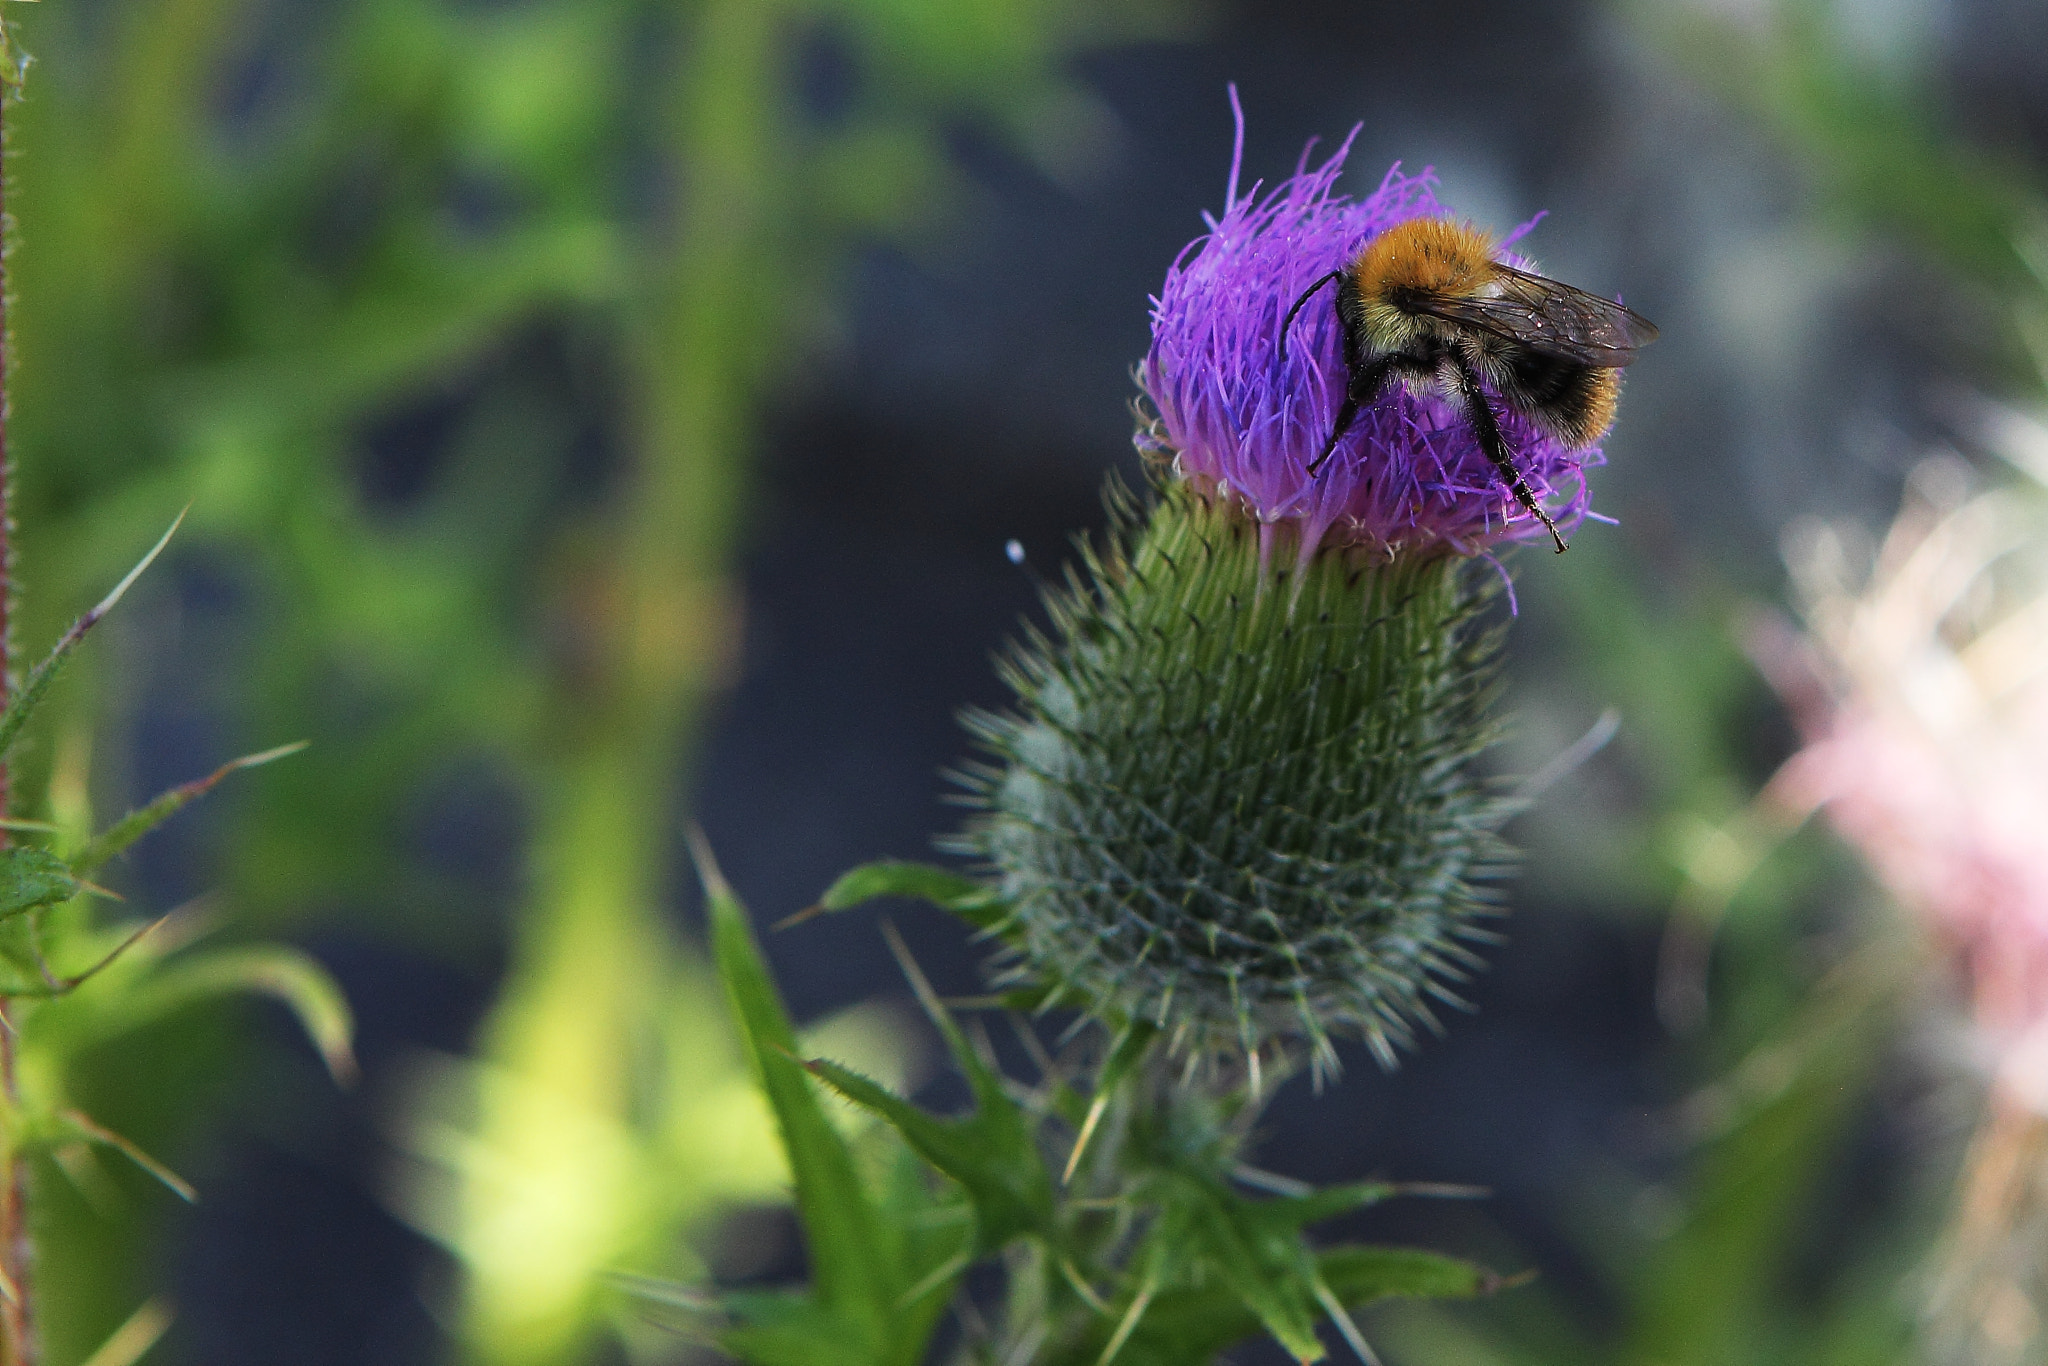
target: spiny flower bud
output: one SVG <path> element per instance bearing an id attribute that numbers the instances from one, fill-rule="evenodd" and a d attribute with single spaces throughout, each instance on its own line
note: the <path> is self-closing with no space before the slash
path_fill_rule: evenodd
<path id="1" fill-rule="evenodd" d="M 1396 385 L 1369 404 L 1320 473 L 1310 475 L 1347 377 L 1331 310 L 1305 309 L 1283 354 L 1281 326 L 1302 290 L 1392 223 L 1441 213 L 1427 178 L 1389 177 L 1358 204 L 1332 192 L 1345 150 L 1264 195 L 1230 193 L 1223 216 L 1175 262 L 1153 312 L 1153 346 L 1138 374 L 1159 415 L 1138 433 L 1157 485 L 1147 506 L 1112 491 L 1112 529 L 1048 599 L 1050 632 L 1028 630 L 1003 662 L 1017 709 L 966 718 L 990 762 L 967 772 L 978 813 L 957 845 L 985 862 L 1006 905 L 1007 979 L 1109 1020 L 1152 1020 L 1184 1049 L 1253 1056 L 1276 1039 L 1305 1038 L 1318 1072 L 1335 1067 L 1332 1037 L 1362 1037 L 1387 1065 L 1467 967 L 1508 851 L 1495 833 L 1511 807 L 1473 766 L 1495 737 L 1498 630 L 1484 621 L 1503 577 L 1471 556 L 1543 529 L 1503 488 L 1466 424 L 1446 406 Z M 1582 469 L 1598 451 L 1569 451 L 1519 423 L 1509 432 L 1539 498 L 1576 481 L 1557 519 L 1584 515 Z"/>
<path id="2" fill-rule="evenodd" d="M 1165 490 L 1142 529 L 1126 524 L 1083 558 L 1085 579 L 1050 602 L 1054 637 L 1026 636 L 1005 669 L 1022 714 L 970 716 L 969 724 L 1002 764 L 981 777 L 986 813 L 972 830 L 972 847 L 997 868 L 1023 976 L 1094 1012 L 1153 1019 L 1194 1047 L 1254 1050 L 1275 1034 L 1315 1040 L 1319 1067 L 1331 1064 L 1330 1034 L 1363 1035 L 1385 1056 L 1410 1033 L 1435 980 L 1468 964 L 1472 919 L 1486 903 L 1475 883 L 1498 867 L 1504 852 L 1492 833 L 1503 812 L 1468 765 L 1489 740 L 1495 633 L 1477 622 L 1491 580 L 1449 556 L 1371 566 L 1334 552 L 1294 569 L 1262 574 L 1259 533 L 1233 509 L 1184 486 Z"/>

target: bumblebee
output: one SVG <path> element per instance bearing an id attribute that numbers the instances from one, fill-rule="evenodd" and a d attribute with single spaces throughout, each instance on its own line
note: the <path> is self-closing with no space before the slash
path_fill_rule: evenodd
<path id="1" fill-rule="evenodd" d="M 1307 469 L 1312 477 L 1327 460 L 1363 405 L 1374 401 L 1392 378 L 1419 392 L 1438 391 L 1461 409 L 1504 485 L 1549 530 L 1561 554 L 1567 544 L 1524 480 L 1502 436 L 1494 402 L 1510 407 L 1569 449 L 1583 449 L 1601 438 L 1613 423 L 1620 386 L 1619 372 L 1659 333 L 1655 325 L 1618 303 L 1496 261 L 1493 239 L 1475 227 L 1446 218 L 1420 218 L 1394 225 L 1370 239 L 1351 263 L 1320 278 L 1296 300 L 1283 324 L 1282 341 L 1295 316 L 1324 285 L 1337 283 L 1336 304 L 1348 377 L 1345 397 L 1323 449 Z"/>

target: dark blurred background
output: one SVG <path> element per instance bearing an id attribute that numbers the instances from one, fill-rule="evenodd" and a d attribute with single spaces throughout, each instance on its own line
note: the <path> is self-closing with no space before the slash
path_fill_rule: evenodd
<path id="1" fill-rule="evenodd" d="M 2023 0 L 1585 4 L 1060 5 L 1043 0 L 644 4 L 623 0 L 50 0 L 16 18 L 35 65 L 13 131 L 21 372 L 14 394 L 31 645 L 53 636 L 188 499 L 194 523 L 65 698 L 44 755 L 86 730 L 107 809 L 263 744 L 315 742 L 137 850 L 121 885 L 157 909 L 212 891 L 228 934 L 291 938 L 336 974 L 358 1014 L 362 1082 L 338 1092 L 282 1011 L 199 1012 L 67 1063 L 96 1107 L 201 1188 L 192 1209 L 124 1173 L 101 1210 L 46 1179 L 53 1361 L 78 1361 L 152 1290 L 169 1291 L 178 1317 L 151 1360 L 238 1364 L 670 1360 L 683 1350 L 590 1280 L 609 1265 L 741 1279 L 802 1273 L 793 1225 L 765 1212 L 774 1175 L 690 1154 L 739 1075 L 702 962 L 684 826 L 695 820 L 764 929 L 865 858 L 922 857 L 955 820 L 942 770 L 963 755 L 955 709 L 1004 702 L 989 657 L 1099 510 L 1106 471 L 1137 477 L 1128 407 L 1152 289 L 1225 189 L 1235 81 L 1247 116 L 1245 176 L 1274 180 L 1360 123 L 1346 186 L 1366 193 L 1391 162 L 1436 168 L 1444 203 L 1497 230 L 1549 213 L 1524 245 L 1548 274 L 1626 299 L 1664 332 L 1634 370 L 1586 526 L 1565 558 L 1517 551 L 1510 772 L 1533 772 L 1616 708 L 1619 734 L 1512 830 L 1527 859 L 1473 1006 L 1388 1077 L 1360 1050 L 1321 1096 L 1296 1080 L 1271 1109 L 1259 1160 L 1311 1181 L 1375 1175 L 1486 1186 L 1485 1201 L 1396 1205 L 1363 1229 L 1542 1274 L 1536 1287 L 1463 1315 L 1386 1316 L 1376 1331 L 1401 1361 L 1632 1360 L 1864 1360 L 1811 1344 L 1889 1340 L 1886 1294 L 1957 1134 L 1890 1024 L 1830 1044 L 1830 1076 L 1755 1149 L 1719 1147 L 1681 1120 L 1680 1102 L 1786 1023 L 1869 898 L 1824 836 L 1796 838 L 1724 918 L 1704 1027 L 1672 1031 L 1653 1002 L 1667 915 L 1700 848 L 1794 749 L 1794 734 L 1737 644 L 1741 611 L 1782 596 L 1778 534 L 1802 514 L 1882 525 L 1911 466 L 1957 434 L 1958 393 L 2036 391 L 2018 300 L 2040 296 L 2019 252 L 2048 135 L 2048 16 Z M 868 911 L 765 936 L 780 984 L 802 1020 L 909 996 Z M 496 1214 L 560 1165 L 491 1080 L 511 1075 L 605 1118 L 565 1160 L 621 1144 L 617 1183 L 564 1187 L 587 1219 Z M 935 912 L 892 912 L 942 992 L 974 993 L 983 951 Z M 530 1333 L 463 1285 L 464 1266 L 560 1313 Z M 909 1010 L 864 1017 L 882 1053 L 930 1052 Z M 529 1266 L 495 1266 L 492 1240 L 528 1241 Z"/>

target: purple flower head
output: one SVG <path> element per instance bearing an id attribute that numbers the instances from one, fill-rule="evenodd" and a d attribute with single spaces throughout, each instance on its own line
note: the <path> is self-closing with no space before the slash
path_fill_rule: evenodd
<path id="1" fill-rule="evenodd" d="M 1325 545 L 1366 548 L 1390 557 L 1439 553 L 1478 554 L 1501 542 L 1548 534 L 1501 482 L 1463 414 L 1447 401 L 1392 383 L 1357 418 L 1315 477 L 1306 472 L 1328 437 L 1347 384 L 1340 331 L 1329 287 L 1300 310 L 1282 348 L 1281 327 L 1291 306 L 1317 278 L 1351 263 L 1369 238 L 1403 221 L 1448 214 L 1435 195 L 1435 175 L 1404 176 L 1396 163 L 1373 193 L 1358 201 L 1332 191 L 1358 129 L 1321 165 L 1310 169 L 1311 141 L 1292 176 L 1268 192 L 1236 193 L 1243 148 L 1243 117 L 1232 89 L 1237 135 L 1224 214 L 1172 264 L 1152 312 L 1153 341 L 1138 376 L 1160 419 L 1137 434 L 1139 449 L 1171 459 L 1177 474 L 1256 519 L 1269 553 L 1277 528 L 1292 527 L 1304 561 Z M 1528 485 L 1563 527 L 1588 516 L 1585 468 L 1603 463 L 1599 449 L 1569 450 L 1509 408 L 1496 404 L 1502 432 Z"/>

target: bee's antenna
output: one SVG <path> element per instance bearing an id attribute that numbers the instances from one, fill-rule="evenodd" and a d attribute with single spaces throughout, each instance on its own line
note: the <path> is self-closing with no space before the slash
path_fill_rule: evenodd
<path id="1" fill-rule="evenodd" d="M 1340 280 L 1343 275 L 1343 270 L 1334 270 L 1316 280 L 1295 302 L 1284 320 L 1279 343 L 1279 352 L 1284 357 L 1287 333 L 1295 316 L 1312 296 L 1327 284 L 1334 280 Z"/>

